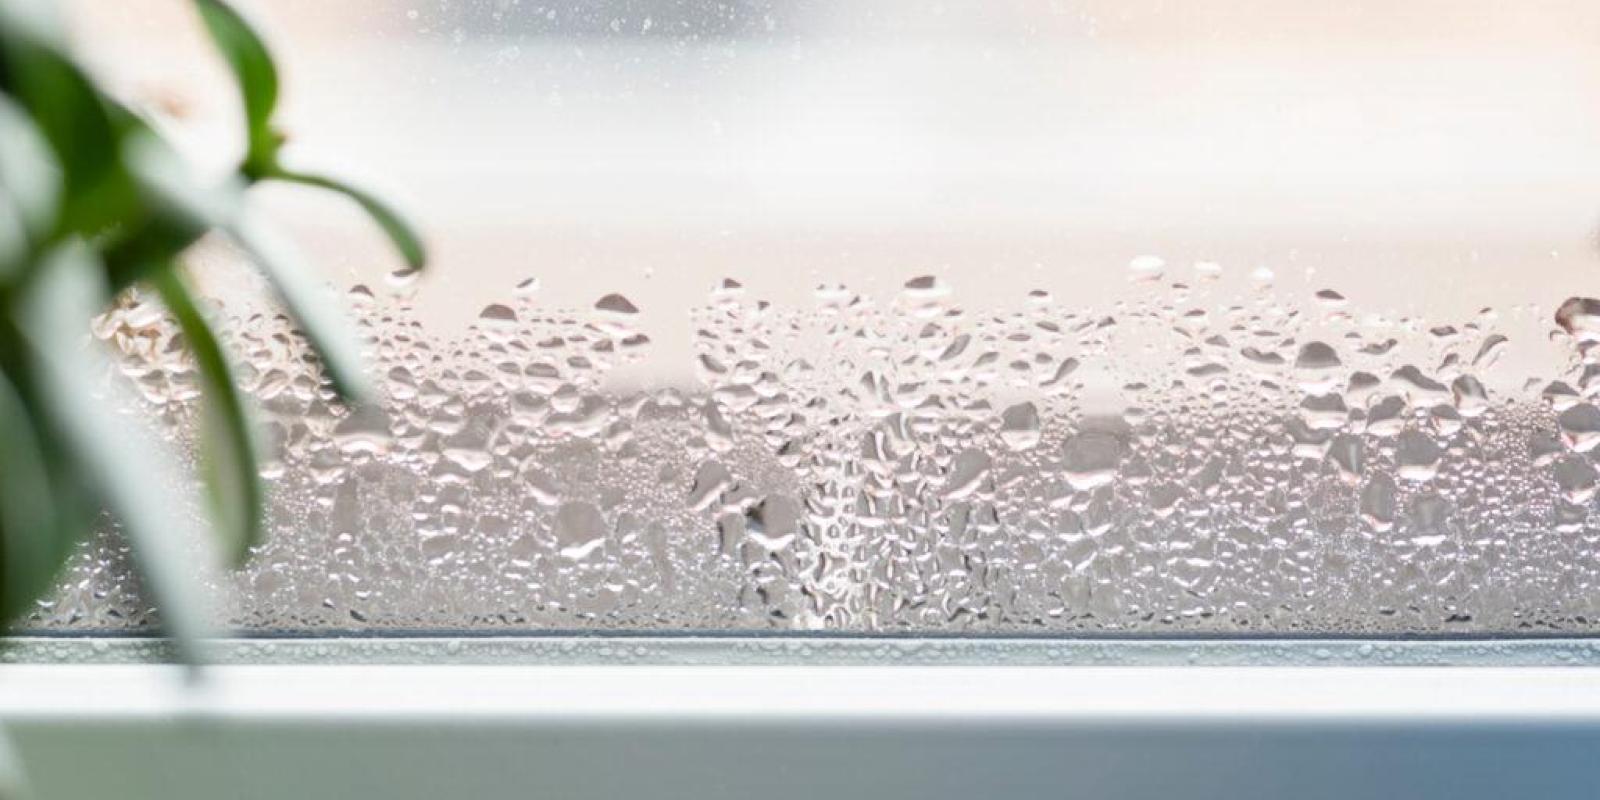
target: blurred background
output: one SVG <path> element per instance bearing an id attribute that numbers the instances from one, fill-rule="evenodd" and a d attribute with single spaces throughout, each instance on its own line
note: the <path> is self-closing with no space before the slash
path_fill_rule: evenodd
<path id="1" fill-rule="evenodd" d="M 546 302 L 583 308 L 613 290 L 635 300 L 659 350 L 641 370 L 687 368 L 689 307 L 723 276 L 735 276 L 763 300 L 809 302 L 809 289 L 829 280 L 880 293 L 918 274 L 941 274 L 971 307 L 1015 305 L 1030 288 L 1097 302 L 1124 288 L 1128 260 L 1151 253 L 1178 264 L 1209 260 L 1241 274 L 1266 264 L 1286 281 L 1310 271 L 1368 311 L 1458 318 L 1485 305 L 1538 304 L 1546 310 L 1596 281 L 1594 238 L 1600 205 L 1600 7 L 1592 3 L 1413 0 L 1327 4 L 1259 0 L 1010 2 L 615 0 L 582 3 L 515 0 L 273 0 L 255 5 L 284 55 L 287 120 L 298 161 L 364 177 L 402 198 L 431 234 L 442 278 L 421 289 L 423 313 L 459 326 L 528 276 L 539 277 Z M 220 166 L 235 156 L 234 102 L 200 37 L 190 7 L 175 0 L 73 1 L 81 43 L 127 95 L 178 115 L 190 144 Z M 286 191 L 274 204 L 346 283 L 372 279 L 391 260 L 338 200 Z"/>

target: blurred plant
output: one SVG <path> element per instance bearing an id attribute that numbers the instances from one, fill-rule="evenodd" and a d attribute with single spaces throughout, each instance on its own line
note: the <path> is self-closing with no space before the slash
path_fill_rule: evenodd
<path id="1" fill-rule="evenodd" d="M 153 292 L 171 313 L 195 363 L 201 394 L 200 470 L 208 495 L 212 537 L 237 565 L 262 534 L 263 492 L 257 467 L 255 435 L 225 349 L 178 263 L 183 252 L 209 231 L 227 235 L 260 268 L 321 359 L 335 393 L 351 402 L 365 394 L 358 340 L 325 290 L 272 228 L 251 211 L 244 190 L 259 181 L 291 181 L 341 192 L 361 206 L 387 234 L 411 269 L 421 269 L 426 258 L 419 239 L 398 214 L 374 196 L 327 177 L 291 171 L 279 163 L 284 134 L 273 125 L 279 78 L 271 54 L 247 18 L 226 0 L 193 0 L 208 33 L 234 76 L 241 96 L 247 141 L 238 169 L 219 185 L 204 184 L 150 122 L 108 94 L 69 53 L 53 0 L 0 0 L 0 616 L 12 620 L 52 586 L 69 553 L 89 534 L 102 508 L 120 521 L 168 635 L 184 660 L 193 663 L 207 615 L 196 589 L 204 568 L 195 562 L 190 539 L 206 540 L 176 501 L 173 458 L 138 421 L 118 412 L 120 385 L 107 380 L 109 357 L 88 342 L 89 321 L 119 293 L 137 285 Z"/>

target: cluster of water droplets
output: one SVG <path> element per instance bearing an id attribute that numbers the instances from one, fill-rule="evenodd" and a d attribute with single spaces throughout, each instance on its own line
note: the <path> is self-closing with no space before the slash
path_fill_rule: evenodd
<path id="1" fill-rule="evenodd" d="M 824 283 L 807 302 L 780 306 L 725 279 L 697 309 L 647 309 L 612 293 L 581 309 L 550 309 L 528 280 L 455 337 L 424 329 L 404 287 L 350 290 L 384 388 L 382 401 L 353 411 L 336 402 L 287 318 L 241 313 L 229 327 L 246 387 L 264 410 L 273 509 L 270 539 L 234 580 L 232 622 L 251 630 L 814 629 L 884 632 L 1464 633 L 1593 630 L 1600 607 L 1600 471 L 1600 301 L 1575 297 L 1553 308 L 1481 312 L 1459 323 L 1355 313 L 1337 290 L 1285 297 L 1263 270 L 1241 291 L 1214 289 L 1221 267 L 1201 262 L 1175 278 L 1161 260 L 1144 256 L 1129 266 L 1135 296 L 1095 309 L 1035 290 L 1003 310 L 967 310 L 941 278 L 917 276 L 887 299 Z M 186 444 L 198 397 L 192 362 L 159 306 L 131 295 L 95 323 L 95 335 L 119 349 L 123 374 Z M 34 615 L 36 628 L 137 629 L 153 623 L 114 530 L 74 559 L 61 592 Z M 695 362 L 693 381 L 633 386 L 606 379 L 617 367 L 654 358 L 643 314 L 688 314 Z M 1502 321 L 1531 314 L 1567 356 L 1559 375 L 1507 383 L 1496 367 L 1511 340 Z"/>

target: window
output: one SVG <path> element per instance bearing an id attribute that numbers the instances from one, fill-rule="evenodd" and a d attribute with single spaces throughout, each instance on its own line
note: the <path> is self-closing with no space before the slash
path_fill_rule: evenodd
<path id="1" fill-rule="evenodd" d="M 240 295 L 237 255 L 215 245 L 196 255 L 202 277 L 227 305 L 274 448 L 272 539 L 228 585 L 231 621 L 252 633 L 588 630 L 1067 634 L 1593 634 L 1600 615 L 1600 535 L 1593 450 L 1600 441 L 1600 278 L 1593 239 L 1600 160 L 1600 8 L 1575 3 L 1535 15 L 1485 0 L 1381 4 L 1162 3 L 538 2 L 530 0 L 278 0 L 262 9 L 286 52 L 289 120 L 307 144 L 299 157 L 397 190 L 429 231 L 440 259 L 433 275 L 407 277 L 339 202 L 284 190 L 261 199 L 302 238 L 365 325 L 386 400 L 355 412 L 328 402 L 284 318 Z M 227 164 L 233 119 L 221 76 L 189 70 L 201 47 L 183 3 L 75 3 L 83 39 L 129 96 L 182 129 L 195 149 Z M 55 632 L 143 630 L 154 622 L 113 530 L 75 559 L 58 598 L 38 610 L 31 627 Z M 192 415 L 189 365 L 166 347 L 174 333 L 155 304 L 131 296 L 94 325 L 125 354 L 122 369 L 181 436 Z"/>

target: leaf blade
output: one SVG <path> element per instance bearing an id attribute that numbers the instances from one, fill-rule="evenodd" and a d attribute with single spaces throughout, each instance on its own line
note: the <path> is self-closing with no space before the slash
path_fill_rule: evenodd
<path id="1" fill-rule="evenodd" d="M 47 142 L 27 114 L 11 98 L 0 95 L 0 190 L 9 196 L 23 235 L 35 246 L 49 234 L 60 199 L 59 169 Z"/>
<path id="2" fill-rule="evenodd" d="M 0 621 L 10 621 L 19 615 L 38 595 L 47 590 L 63 564 L 77 533 L 65 529 L 64 512 L 67 507 L 56 491 L 35 418 L 11 378 L 0 371 L 0 441 L 6 444 L 0 451 L 0 582 Z"/>
<path id="3" fill-rule="evenodd" d="M 292 244 L 246 206 L 243 193 L 224 187 L 216 190 L 202 189 L 192 180 L 176 155 L 155 140 L 134 140 L 128 151 L 130 167 L 140 186 L 152 196 L 152 204 L 164 210 L 177 225 L 198 229 L 217 228 L 228 234 L 249 256 L 270 283 L 321 359 L 335 390 L 348 400 L 358 400 L 370 394 L 358 335 Z"/>
<path id="4" fill-rule="evenodd" d="M 360 402 L 371 395 L 370 380 L 366 373 L 361 340 L 352 323 L 341 310 L 321 280 L 311 271 L 290 241 L 282 237 L 260 217 L 246 213 L 231 222 L 226 230 L 251 256 L 259 268 L 268 278 L 285 306 L 322 361 L 326 373 L 336 392 L 348 402 Z"/>
<path id="5" fill-rule="evenodd" d="M 33 20 L 27 9 L 49 3 L 0 3 L 0 74 L 5 78 L 5 93 L 23 107 L 51 149 L 61 169 L 62 187 L 54 239 L 74 235 L 93 236 L 123 220 L 136 207 L 132 186 L 116 158 L 118 134 L 103 96 L 67 53 L 50 25 Z"/>
<path id="6" fill-rule="evenodd" d="M 186 285 L 172 265 L 152 271 L 150 280 L 168 309 L 173 314 L 193 356 L 204 388 L 202 395 L 204 405 L 200 445 L 203 474 L 208 491 L 214 528 L 220 533 L 226 556 L 234 566 L 242 564 L 263 534 L 264 493 L 257 469 L 256 435 L 233 377 L 233 370 L 218 339 Z"/>
<path id="7" fill-rule="evenodd" d="M 324 189 L 342 194 L 359 205 L 374 223 L 380 227 L 412 271 L 425 269 L 428 260 L 426 249 L 414 226 L 392 205 L 373 194 L 348 182 L 320 174 L 304 173 L 281 169 L 269 174 L 270 178 Z"/>
<path id="8" fill-rule="evenodd" d="M 193 0 L 212 41 L 228 64 L 239 89 L 244 109 L 248 141 L 245 163 L 248 171 L 266 167 L 273 163 L 281 141 L 271 122 L 279 97 L 279 78 L 277 68 L 270 51 L 256 28 L 238 6 L 227 0 Z"/>
<path id="9" fill-rule="evenodd" d="M 111 412 L 97 400 L 100 379 L 109 369 L 108 359 L 96 349 L 83 346 L 83 322 L 96 314 L 105 296 L 99 265 L 85 246 L 71 242 L 53 251 L 20 303 L 19 316 L 37 383 L 38 405 L 84 478 L 121 522 L 138 556 L 137 563 L 161 612 L 162 626 L 184 662 L 195 666 L 203 660 L 199 642 L 211 633 L 211 624 L 202 610 L 210 606 L 201 573 L 212 561 L 205 546 L 210 543 L 185 514 L 173 512 L 176 504 L 167 501 L 180 482 L 177 468 L 157 438 L 136 421 Z M 192 558 L 191 545 L 202 549 L 199 564 Z"/>
<path id="10" fill-rule="evenodd" d="M 11 738 L 4 728 L 0 726 L 0 800 L 27 800 L 35 796 L 32 792 L 27 773 L 11 742 Z"/>

